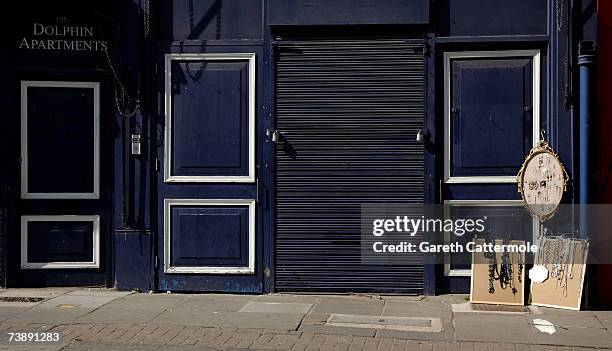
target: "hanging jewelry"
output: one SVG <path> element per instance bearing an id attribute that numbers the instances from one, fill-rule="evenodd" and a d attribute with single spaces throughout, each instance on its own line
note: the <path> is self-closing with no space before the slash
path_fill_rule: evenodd
<path id="1" fill-rule="evenodd" d="M 495 293 L 495 286 L 494 282 L 499 274 L 497 267 L 497 256 L 495 252 L 484 252 L 484 258 L 488 260 L 489 264 L 488 269 L 488 292 L 491 294 Z M 485 243 L 489 243 L 491 241 L 490 236 L 491 235 L 489 232 L 489 237 L 485 239 Z"/>
<path id="2" fill-rule="evenodd" d="M 518 279 L 519 283 L 522 283 L 522 278 L 524 263 L 524 259 L 523 255 L 519 253 L 518 258 Z"/>
<path id="3" fill-rule="evenodd" d="M 545 247 L 547 242 L 547 238 L 546 234 L 548 230 L 541 225 L 540 226 L 540 231 L 537 232 L 536 237 L 535 244 L 537 248 L 537 253 L 534 258 L 534 266 L 530 269 L 528 274 L 531 281 L 535 283 L 541 283 L 547 280 L 549 275 L 549 271 L 546 265 L 545 255 L 546 251 Z"/>

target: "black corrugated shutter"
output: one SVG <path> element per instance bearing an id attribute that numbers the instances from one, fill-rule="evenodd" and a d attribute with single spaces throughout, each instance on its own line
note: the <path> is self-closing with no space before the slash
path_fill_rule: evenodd
<path id="1" fill-rule="evenodd" d="M 423 146 L 414 139 L 423 124 L 424 104 L 423 40 L 376 39 L 348 40 L 300 40 L 277 46 L 276 63 L 276 107 L 277 129 L 282 133 L 284 141 L 277 146 L 276 191 L 275 287 L 277 291 L 423 293 L 424 269 L 422 263 L 400 266 L 362 265 L 360 259 L 360 215 L 362 203 L 423 203 Z"/>

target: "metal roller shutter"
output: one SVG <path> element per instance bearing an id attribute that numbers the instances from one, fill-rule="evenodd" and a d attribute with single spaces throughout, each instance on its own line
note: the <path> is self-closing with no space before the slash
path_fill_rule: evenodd
<path id="1" fill-rule="evenodd" d="M 276 107 L 277 129 L 282 133 L 284 142 L 278 144 L 276 154 L 276 198 L 275 287 L 277 291 L 350 292 L 369 292 L 423 294 L 424 268 L 421 260 L 411 265 L 396 266 L 362 265 L 360 259 L 360 212 L 362 203 L 423 203 L 423 146 L 414 139 L 423 124 L 424 92 L 423 41 L 416 39 L 382 39 L 358 40 L 308 40 L 292 41 L 276 47 Z"/>

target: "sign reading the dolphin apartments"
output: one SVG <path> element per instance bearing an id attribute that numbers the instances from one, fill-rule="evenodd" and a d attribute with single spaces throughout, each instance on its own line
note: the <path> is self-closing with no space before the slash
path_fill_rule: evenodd
<path id="1" fill-rule="evenodd" d="M 61 16 L 55 18 L 55 21 L 51 23 L 32 22 L 28 31 L 25 35 L 18 39 L 18 48 L 25 50 L 63 51 L 78 52 L 89 52 L 106 51 L 108 48 L 108 41 L 97 39 L 95 26 L 87 24 L 73 24 L 70 18 Z"/>

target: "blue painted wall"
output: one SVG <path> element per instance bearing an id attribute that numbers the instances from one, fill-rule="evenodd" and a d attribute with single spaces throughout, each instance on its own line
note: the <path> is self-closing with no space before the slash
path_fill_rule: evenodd
<path id="1" fill-rule="evenodd" d="M 429 16 L 430 0 L 389 0 L 385 1 L 369 0 L 269 0 L 268 7 L 268 24 L 273 25 L 289 26 L 300 25 L 390 25 L 425 24 L 429 23 Z"/>
<path id="2" fill-rule="evenodd" d="M 151 203 L 152 195 L 155 191 L 152 185 L 154 166 L 152 162 L 150 145 L 154 134 L 151 128 L 155 109 L 154 67 L 151 29 L 145 37 L 145 26 L 151 28 L 156 25 L 154 10 L 145 25 L 142 2 L 134 0 L 118 0 L 116 3 L 118 16 L 114 20 L 118 25 L 114 37 L 116 50 L 111 51 L 111 58 L 115 66 L 115 71 L 125 90 L 125 94 L 121 94 L 121 87 L 115 86 L 119 94 L 119 100 L 114 109 L 114 114 L 117 131 L 115 138 L 114 156 L 116 168 L 115 177 L 115 193 L 113 209 L 114 217 L 113 227 L 114 259 L 114 284 L 118 289 L 148 291 L 154 288 L 154 232 L 151 226 L 153 208 Z M 142 142 L 140 155 L 131 155 L 131 134 L 140 134 Z"/>
<path id="3" fill-rule="evenodd" d="M 158 88 L 161 68 L 158 61 L 160 52 L 233 52 L 250 48 L 258 53 L 258 116 L 261 120 L 258 137 L 258 175 L 261 182 L 259 192 L 260 202 L 266 213 L 260 220 L 262 238 L 258 260 L 265 292 L 273 288 L 274 251 L 273 150 L 270 140 L 262 134 L 265 129 L 273 129 L 273 52 L 270 41 L 274 34 L 289 30 L 307 35 L 313 30 L 342 29 L 343 33 L 392 30 L 423 33 L 429 45 L 427 57 L 426 116 L 425 124 L 431 136 L 426 145 L 425 203 L 436 203 L 444 199 L 519 199 L 515 185 L 492 185 L 485 188 L 470 184 L 439 187 L 442 171 L 442 58 L 445 51 L 519 49 L 537 48 L 542 51 L 541 96 L 541 116 L 546 135 L 568 169 L 572 180 L 577 162 L 575 119 L 571 111 L 577 107 L 572 91 L 576 92 L 576 80 L 569 81 L 576 74 L 566 68 L 572 64 L 575 53 L 572 49 L 568 59 L 567 48 L 573 49 L 577 40 L 595 38 L 596 17 L 595 0 L 575 0 L 573 10 L 567 8 L 569 1 L 537 0 L 439 0 L 432 2 L 425 0 L 339 0 L 335 1 L 305 0 L 253 0 L 153 1 L 147 36 L 143 19 L 143 1 L 131 0 L 105 2 L 113 14 L 101 22 L 114 44 L 110 52 L 115 69 L 131 99 L 119 96 L 122 112 L 132 112 L 137 98 L 141 108 L 129 119 L 114 112 L 113 178 L 113 188 L 108 210 L 112 219 L 112 237 L 107 259 L 114 263 L 112 283 L 122 289 L 150 289 L 156 286 L 155 252 L 159 249 L 155 240 L 161 234 L 157 229 L 158 213 L 155 156 L 154 146 L 158 135 L 154 121 L 163 116 L 163 104 Z M 51 57 L 42 64 L 38 55 L 23 54 L 14 62 L 4 53 L 1 63 L 14 67 L 36 67 L 41 72 L 61 68 L 77 77 L 85 70 L 97 70 L 111 77 L 111 73 L 103 57 L 85 63 L 77 57 L 59 59 Z M 465 291 L 467 278 L 446 279 L 436 268 L 428 267 L 427 292 Z M 3 116 L 14 115 L 17 96 L 10 75 L 2 82 Z M 128 151 L 129 134 L 143 134 L 143 155 L 131 156 Z M 10 169 L 17 169 L 18 163 L 8 156 L 17 151 L 14 140 L 3 136 L 10 146 L 4 147 L 3 162 Z M 229 186 L 219 185 L 203 195 L 212 196 L 220 191 L 235 191 Z M 15 185 L 17 174 L 4 174 L 5 186 Z M 571 184 L 566 202 L 571 202 L 576 189 Z M 11 122 L 5 122 L 4 131 L 18 128 Z M 17 257 L 8 253 L 8 262 L 15 266 Z M 204 278 L 201 284 L 217 284 Z M 570 38 L 567 33 L 570 28 L 574 31 Z"/>
<path id="4" fill-rule="evenodd" d="M 558 1 L 542 0 L 485 1 L 479 0 L 436 0 L 432 13 L 432 21 L 436 23 L 436 36 L 451 37 L 507 36 L 538 35 L 548 35 L 548 12 L 549 6 L 553 6 Z"/>
<path id="5" fill-rule="evenodd" d="M 565 77 L 564 54 L 567 41 L 564 31 L 563 14 L 555 10 L 556 1 L 540 0 L 520 0 L 510 3 L 505 1 L 451 0 L 437 1 L 431 5 L 428 1 L 243 1 L 211 0 L 194 2 L 184 1 L 162 1 L 156 11 L 153 35 L 146 40 L 148 46 L 168 45 L 179 51 L 206 52 L 212 44 L 220 46 L 214 50 L 232 51 L 244 45 L 256 45 L 262 48 L 262 71 L 258 71 L 258 80 L 263 80 L 262 86 L 264 99 L 263 125 L 273 127 L 273 117 L 265 106 L 272 102 L 273 90 L 272 52 L 269 42 L 271 33 L 290 26 L 305 34 L 309 32 L 308 26 L 314 29 L 332 25 L 345 25 L 345 32 L 350 33 L 352 28 L 377 28 L 375 24 L 400 26 L 408 30 L 427 32 L 430 47 L 427 62 L 427 124 L 431 137 L 426 146 L 426 203 L 435 203 L 441 199 L 492 199 L 519 199 L 514 185 L 492 185 L 485 189 L 477 185 L 459 185 L 442 188 L 443 194 L 439 193 L 438 180 L 441 176 L 441 134 L 435 131 L 442 130 L 439 119 L 442 90 L 441 58 L 444 51 L 514 49 L 537 48 L 542 50 L 542 125 L 569 170 L 573 171 L 574 157 L 573 143 L 562 142 L 574 138 L 571 112 L 564 108 L 565 95 L 564 84 Z M 144 194 L 132 195 L 128 207 L 137 219 L 133 224 L 158 236 L 151 224 L 156 222 L 147 216 L 155 212 L 148 209 L 157 206 L 153 195 L 157 190 L 145 172 L 150 171 L 155 176 L 152 162 L 144 157 L 130 161 L 131 168 L 128 194 L 143 192 L 145 188 Z M 269 211 L 262 221 L 264 241 L 262 257 L 266 291 L 273 288 L 273 211 Z M 441 291 L 465 291 L 465 279 L 447 279 L 428 269 L 428 292 Z M 135 265 L 132 257 L 124 259 L 118 248 L 116 259 L 116 274 L 134 275 L 136 270 L 154 270 L 151 256 L 135 255 L 141 260 L 151 264 Z M 142 50 L 125 43 L 125 50 L 121 55 L 124 69 L 134 77 L 138 64 L 141 70 L 148 64 L 146 59 L 135 59 Z M 124 42 L 134 43 L 129 36 L 140 32 L 138 10 L 134 9 L 130 17 L 124 16 L 125 30 L 129 33 Z M 150 236 L 137 231 L 131 244 L 123 244 L 129 236 L 116 232 L 125 239 L 115 241 L 118 247 L 133 247 L 133 243 L 147 242 L 155 253 L 155 244 L 148 243 Z M 145 122 L 161 111 L 158 100 L 156 106 L 149 106 L 151 115 L 144 118 L 138 113 L 130 129 L 149 128 Z M 267 139 L 263 138 L 262 168 L 273 168 L 272 150 Z M 262 178 L 266 183 L 264 194 L 267 206 L 273 207 L 273 187 L 270 183 L 272 173 L 268 171 Z M 118 191 L 115 206 L 115 227 L 121 227 L 121 218 L 125 218 L 122 208 L 122 191 Z M 117 139 L 117 163 L 122 149 Z M 116 180 L 117 185 L 124 174 L 118 170 Z M 130 279 L 124 279 L 124 287 L 128 287 Z M 137 3 L 128 1 L 130 7 L 136 7 Z M 127 59 L 125 51 L 135 54 Z M 588 27 L 591 20 L 587 19 L 584 25 Z M 150 134 L 145 134 L 151 143 Z"/>

